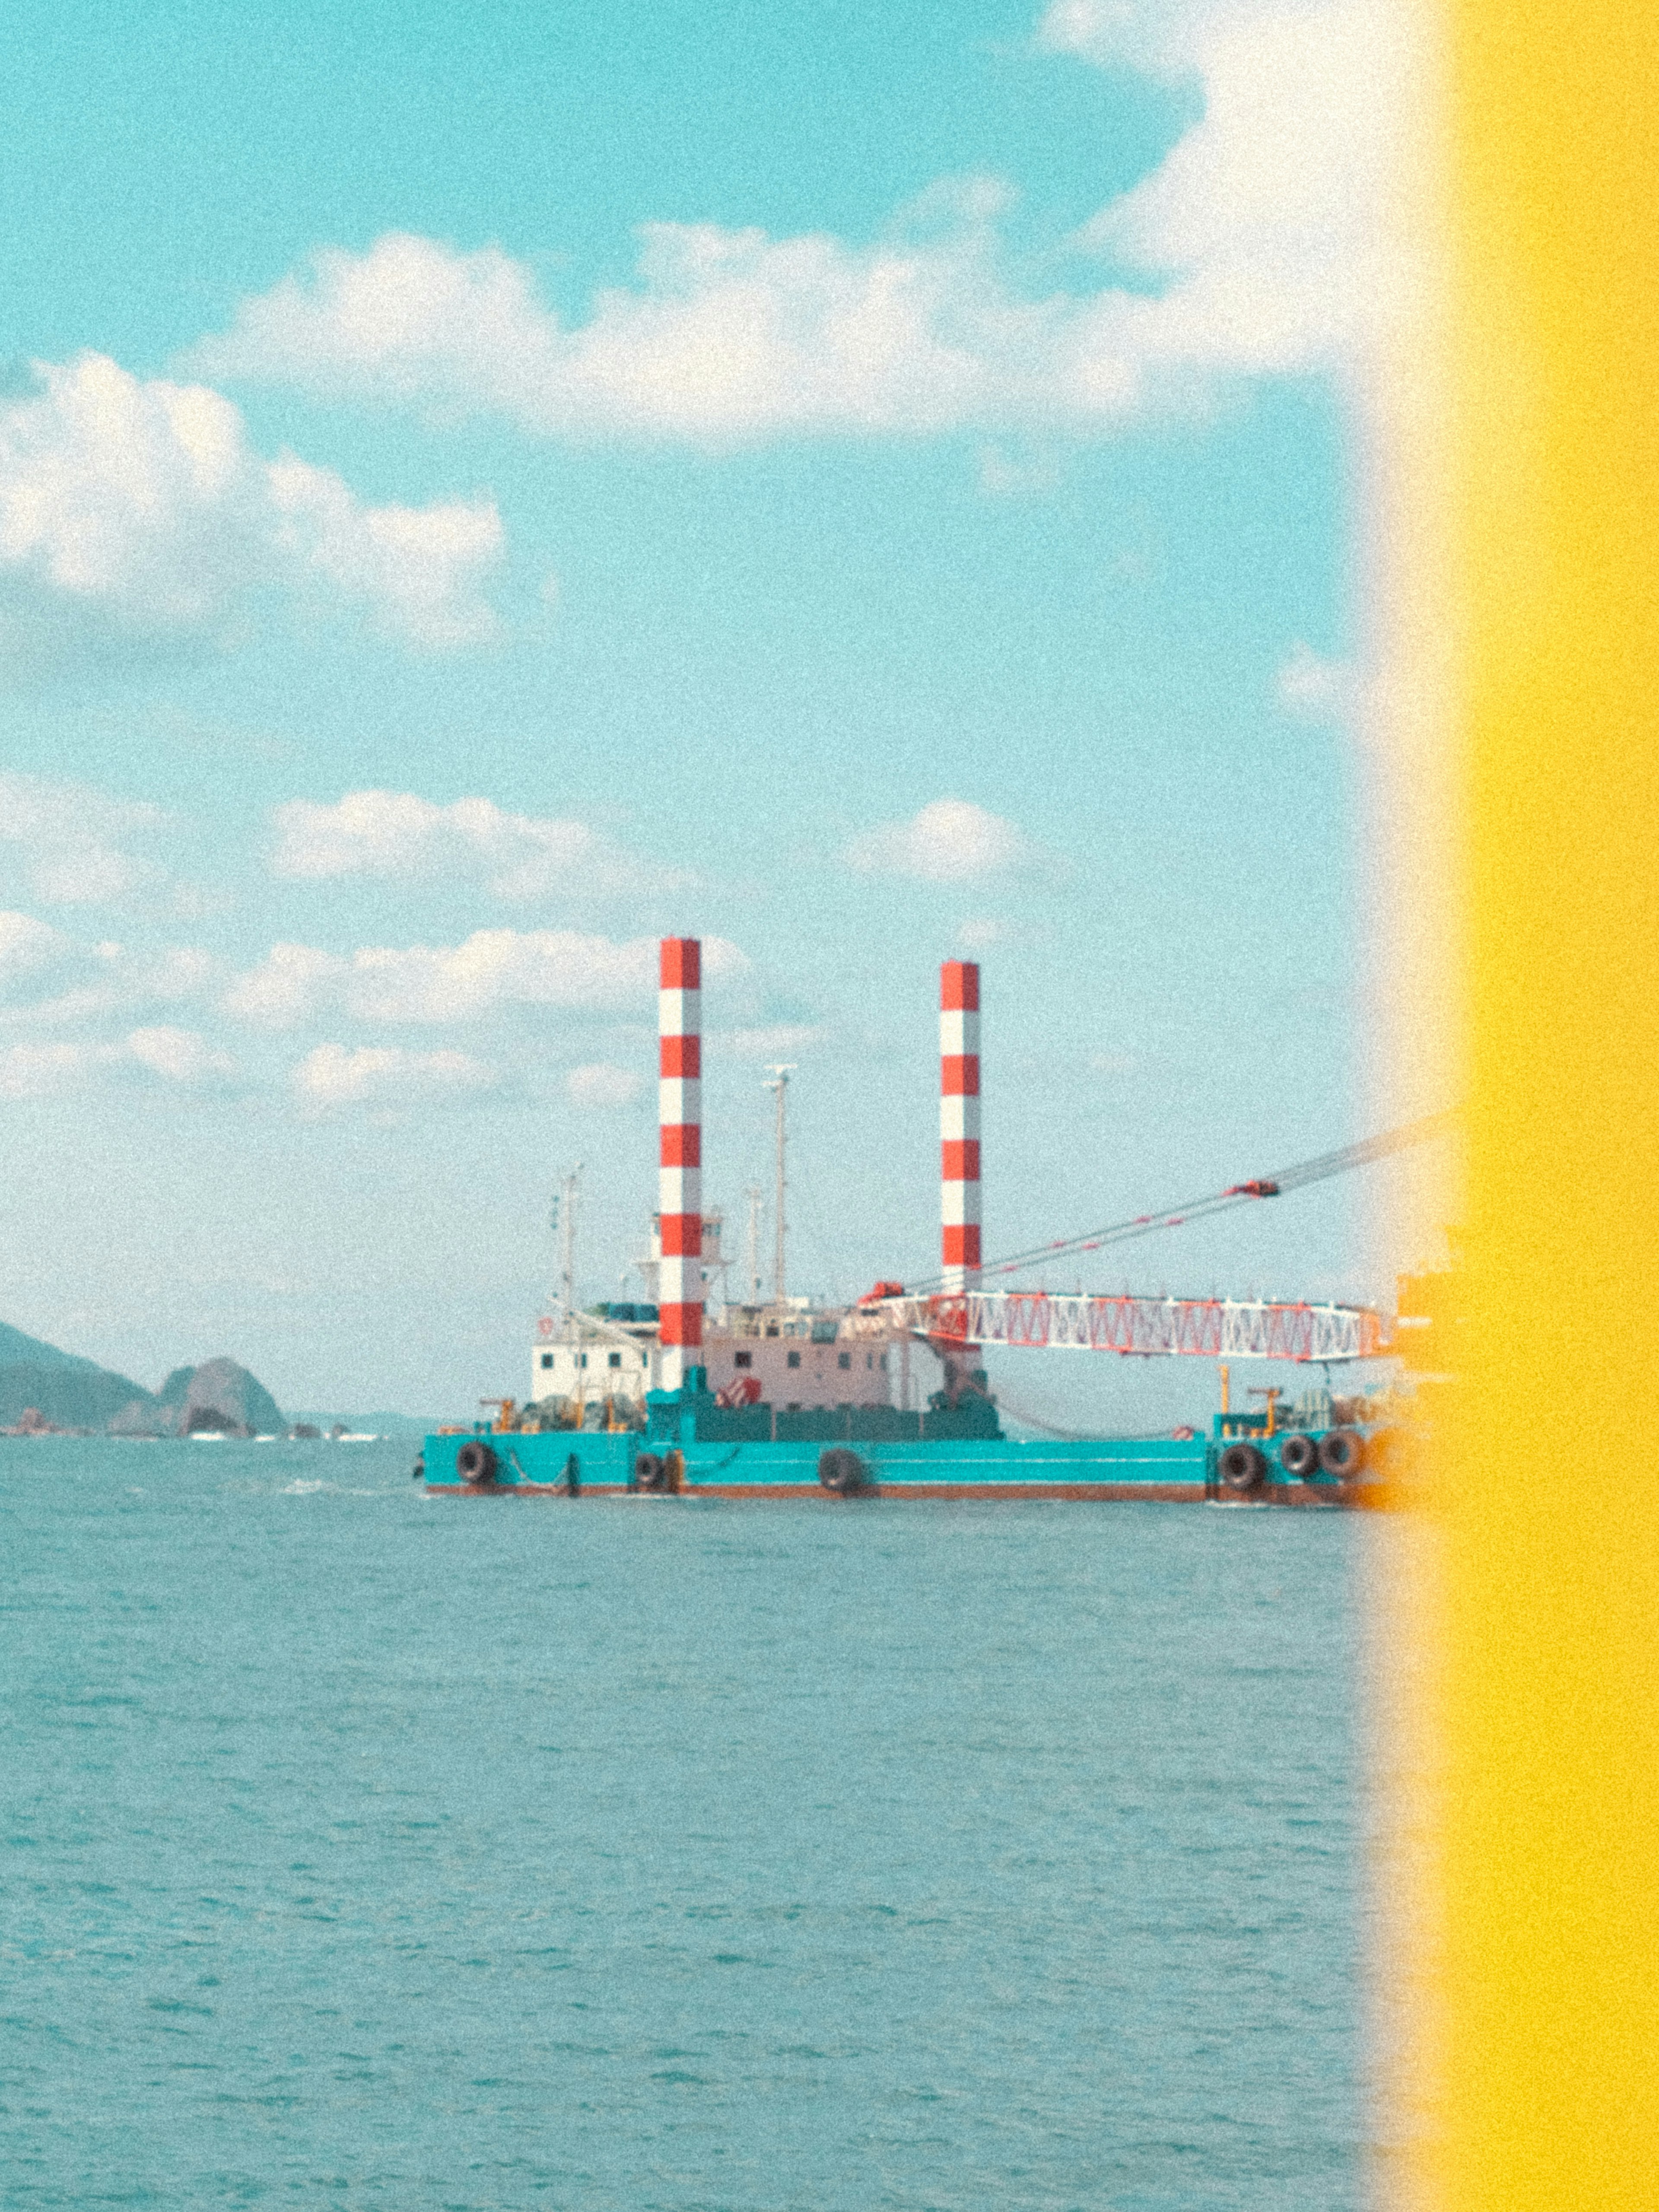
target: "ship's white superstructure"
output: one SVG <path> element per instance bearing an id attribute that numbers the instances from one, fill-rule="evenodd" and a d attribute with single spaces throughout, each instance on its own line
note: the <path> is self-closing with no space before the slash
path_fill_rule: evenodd
<path id="1" fill-rule="evenodd" d="M 608 1315 L 547 1315 L 538 1320 L 529 1395 L 532 1401 L 575 1400 L 603 1410 L 605 1399 L 624 1399 L 641 1403 L 647 1391 L 657 1388 L 660 1363 L 657 1321 L 653 1310 L 648 1322 L 636 1322 L 631 1317 L 612 1321 Z"/>
<path id="2" fill-rule="evenodd" d="M 709 1389 L 732 1404 L 766 1401 L 785 1411 L 815 1406 L 886 1404 L 912 1407 L 909 1336 L 902 1331 L 872 1328 L 852 1309 L 821 1305 L 806 1297 L 738 1304 L 725 1302 L 721 1214 L 713 1210 L 703 1217 L 702 1268 L 705 1309 L 701 1352 Z M 649 1294 L 642 1302 L 615 1301 L 585 1312 L 566 1305 L 540 1317 L 532 1357 L 531 1401 L 579 1401 L 594 1419 L 604 1419 L 608 1399 L 641 1405 L 647 1391 L 661 1387 L 662 1360 L 656 1299 L 662 1256 L 659 1220 L 653 1218 L 648 1250 L 635 1263 Z"/>

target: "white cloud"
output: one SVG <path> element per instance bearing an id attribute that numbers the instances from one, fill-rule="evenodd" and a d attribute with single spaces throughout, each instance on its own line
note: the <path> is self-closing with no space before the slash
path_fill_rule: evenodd
<path id="1" fill-rule="evenodd" d="M 501 558 L 503 533 L 494 501 L 453 501 L 419 509 L 400 505 L 364 508 L 337 475 L 286 456 L 266 469 L 272 503 L 284 521 L 278 539 L 283 550 L 333 585 L 347 603 L 368 607 L 383 630 L 418 647 L 445 649 L 479 643 L 497 635 L 497 619 L 478 594 L 478 580 Z"/>
<path id="2" fill-rule="evenodd" d="M 123 1042 L 27 1042 L 0 1048 L 0 1097 L 15 1100 L 62 1096 L 82 1091 L 112 1075 L 144 1073 L 182 1088 L 197 1088 L 234 1074 L 234 1062 L 210 1048 L 198 1032 L 168 1027 L 135 1030 Z"/>
<path id="3" fill-rule="evenodd" d="M 903 875 L 934 883 L 957 883 L 987 877 L 1031 864 L 1040 857 L 1036 848 L 1013 823 L 970 802 L 947 798 L 927 804 L 908 820 L 884 824 L 850 841 L 843 855 L 860 872 Z"/>
<path id="4" fill-rule="evenodd" d="M 1006 299 L 988 265 L 988 195 L 974 189 L 959 196 L 961 219 L 948 243 L 851 249 L 829 236 L 773 240 L 759 230 L 725 231 L 714 225 L 656 223 L 642 228 L 639 289 L 601 294 L 586 327 L 567 331 L 538 297 L 527 270 L 494 247 L 465 254 L 423 237 L 389 234 L 361 255 L 325 249 L 306 274 L 242 305 L 231 333 L 197 348 L 196 360 L 221 374 L 287 380 L 332 397 L 357 395 L 452 410 L 500 412 L 536 434 L 571 437 L 676 437 L 716 443 L 787 432 L 937 429 L 994 408 L 1000 380 L 1023 381 L 1033 320 L 1046 313 Z"/>
<path id="5" fill-rule="evenodd" d="M 1151 176 L 1099 213 L 1085 233 L 1085 241 L 1169 282 L 1158 304 L 1155 362 L 1179 375 L 1259 374 L 1362 366 L 1379 337 L 1414 307 L 1417 278 L 1408 199 L 1413 188 L 1407 135 L 1413 106 L 1423 106 L 1412 10 L 1395 1 L 1190 0 L 1183 6 L 1052 9 L 1045 22 L 1094 21 L 1073 46 L 1101 62 L 1123 58 L 1201 82 L 1205 112 Z"/>
<path id="6" fill-rule="evenodd" d="M 658 944 L 653 938 L 621 941 L 568 931 L 519 932 L 500 929 L 478 931 L 454 947 L 362 948 L 345 957 L 301 945 L 278 944 L 261 964 L 236 980 L 223 1000 L 226 1011 L 243 1020 L 279 1029 L 324 1015 L 344 1013 L 360 1020 L 398 1024 L 447 1024 L 477 1018 L 513 1005 L 587 1010 L 637 1006 L 655 994 Z M 735 945 L 715 937 L 703 940 L 704 972 L 710 981 L 740 973 L 750 964 Z"/>
<path id="7" fill-rule="evenodd" d="M 34 917 L 15 911 L 0 911 L 0 991 L 8 990 L 60 968 L 74 957 L 75 949 L 69 939 Z"/>
<path id="8" fill-rule="evenodd" d="M 1100 65 L 1126 64 L 1145 73 L 1178 78 L 1189 71 L 1194 43 L 1206 27 L 1224 20 L 1261 12 L 1261 0 L 1052 0 L 1036 27 L 1035 43 L 1042 51 L 1073 55 Z"/>
<path id="9" fill-rule="evenodd" d="M 337 1000 L 350 970 L 349 963 L 332 954 L 302 945 L 279 942 L 259 965 L 235 979 L 224 996 L 224 1010 L 237 1018 L 258 1026 L 279 1029 L 297 1025 Z"/>
<path id="10" fill-rule="evenodd" d="M 953 429 L 1104 432 L 1140 416 L 1208 404 L 1216 386 L 1235 377 L 1324 370 L 1350 363 L 1401 307 L 1408 270 L 1396 209 L 1414 69 L 1408 13 L 1394 0 L 1231 0 L 1229 5 L 1060 0 L 1042 20 L 1038 43 L 1104 65 L 1121 63 L 1197 83 L 1203 112 L 1152 174 L 1100 211 L 1071 244 L 1116 266 L 1098 287 L 1060 290 L 1040 263 L 1021 268 L 1001 240 L 1007 191 L 985 179 L 939 184 L 872 245 L 672 222 L 643 226 L 635 282 L 598 294 L 585 322 L 567 326 L 541 298 L 527 268 L 494 246 L 467 252 L 418 235 L 388 234 L 361 253 L 331 248 L 239 308 L 230 330 L 195 349 L 206 373 L 288 381 L 322 395 L 504 416 L 532 434 L 571 439 L 683 439 L 710 445 L 800 434 L 925 434 Z M 986 465 L 994 487 L 1031 489 L 1030 474 L 994 451 Z"/>
<path id="11" fill-rule="evenodd" d="M 383 1047 L 349 1048 L 336 1042 L 317 1047 L 295 1066 L 292 1075 L 293 1086 L 303 1103 L 319 1109 L 365 1103 L 394 1106 L 437 1098 L 469 1097 L 495 1087 L 499 1079 L 495 1070 L 469 1054 L 451 1049 L 423 1053 Z"/>
<path id="12" fill-rule="evenodd" d="M 418 647 L 447 648 L 491 635 L 495 621 L 478 594 L 479 581 L 501 554 L 500 518 L 489 501 L 415 507 L 363 506 L 337 476 L 288 456 L 267 463 L 250 447 L 239 410 L 207 387 L 137 379 L 106 356 L 88 352 L 65 364 L 37 364 L 40 394 L 0 407 L 0 581 L 11 627 L 77 612 L 118 636 L 179 637 L 222 634 L 252 590 L 279 584 L 362 608 L 379 628 Z"/>
<path id="13" fill-rule="evenodd" d="M 0 912 L 0 994 L 8 1022 L 57 1024 L 106 1016 L 147 1004 L 176 1003 L 204 997 L 220 978 L 220 964 L 198 948 L 173 946 L 137 952 L 114 940 L 90 944 L 70 937 L 30 916 L 18 912 Z"/>
<path id="14" fill-rule="evenodd" d="M 125 1041 L 128 1052 L 144 1066 L 166 1079 L 186 1086 L 202 1085 L 235 1075 L 236 1064 L 229 1056 L 210 1047 L 200 1032 L 168 1025 L 134 1030 Z"/>
<path id="15" fill-rule="evenodd" d="M 0 1048 L 0 1097 L 15 1100 L 58 1096 L 80 1087 L 95 1068 L 105 1066 L 114 1054 L 113 1048 L 68 1043 L 38 1044 L 26 1043 Z"/>
<path id="16" fill-rule="evenodd" d="M 644 866 L 579 820 L 527 817 L 506 811 L 486 798 L 467 798 L 441 806 L 412 794 L 368 789 L 349 793 L 333 806 L 295 800 L 275 810 L 278 843 L 270 865 L 276 874 L 299 878 L 431 876 L 465 870 L 483 872 L 495 895 L 511 902 L 684 888 L 693 880 L 687 874 Z"/>
<path id="17" fill-rule="evenodd" d="M 1357 676 L 1349 665 L 1319 656 L 1304 642 L 1298 642 L 1277 672 L 1275 689 L 1279 706 L 1297 719 L 1319 723 L 1346 720 L 1356 705 Z"/>
<path id="18" fill-rule="evenodd" d="M 592 1109 L 616 1109 L 631 1104 L 642 1094 L 646 1079 L 638 1072 L 607 1063 L 590 1063 L 573 1068 L 566 1077 L 566 1089 L 572 1101 L 579 1106 Z"/>
<path id="19" fill-rule="evenodd" d="M 155 836 L 166 821 L 161 808 L 119 799 L 86 786 L 16 772 L 0 772 L 0 848 L 9 848 L 33 897 L 51 905 L 115 901 L 161 883 L 165 872 L 156 862 L 125 848 Z"/>

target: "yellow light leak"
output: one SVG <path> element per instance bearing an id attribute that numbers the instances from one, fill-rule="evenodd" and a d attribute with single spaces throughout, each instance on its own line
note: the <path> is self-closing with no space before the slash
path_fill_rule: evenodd
<path id="1" fill-rule="evenodd" d="M 1440 1965 L 1413 2035 L 1432 2072 L 1431 2149 L 1401 2161 L 1384 2196 L 1458 2212 L 1650 2212 L 1659 2201 L 1659 1521 L 1648 1334 L 1659 1307 L 1659 9 L 1627 0 L 1449 0 L 1451 431 L 1437 502 L 1452 519 L 1450 629 L 1462 750 L 1469 1349 L 1453 1416 L 1433 1441 L 1426 1479 L 1439 1544 L 1419 1546 L 1415 1587 L 1395 1618 L 1437 1674 L 1443 1792 L 1435 1799 Z"/>

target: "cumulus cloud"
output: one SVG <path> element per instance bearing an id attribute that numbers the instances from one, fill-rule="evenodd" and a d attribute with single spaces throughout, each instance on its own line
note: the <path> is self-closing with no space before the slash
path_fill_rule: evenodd
<path id="1" fill-rule="evenodd" d="M 224 1010 L 237 1018 L 264 1028 L 282 1029 L 296 1025 L 339 1000 L 351 964 L 336 955 L 300 945 L 280 943 L 273 946 L 264 961 L 234 981 L 223 999 Z"/>
<path id="2" fill-rule="evenodd" d="M 413 794 L 368 790 L 351 793 L 331 806 L 297 799 L 278 807 L 274 815 L 278 840 L 270 866 L 278 875 L 315 879 L 354 876 L 427 877 L 460 872 L 483 872 L 494 895 L 507 901 L 532 901 L 558 896 L 605 896 L 684 888 L 692 880 L 686 873 L 645 866 L 579 820 L 526 817 L 502 810 L 487 798 L 466 798 L 442 806 Z"/>
<path id="3" fill-rule="evenodd" d="M 500 929 L 478 931 L 455 947 L 362 948 L 345 957 L 298 945 L 277 945 L 259 965 L 235 980 L 223 1000 L 226 1012 L 249 1023 L 282 1029 L 336 1012 L 373 1023 L 441 1024 L 476 1019 L 511 1006 L 613 1010 L 648 1002 L 657 987 L 657 939 L 618 941 L 571 931 L 519 932 Z M 740 973 L 750 964 L 735 945 L 717 938 L 703 939 L 704 973 L 712 981 Z"/>
<path id="4" fill-rule="evenodd" d="M 860 872 L 902 875 L 933 883 L 959 883 L 995 875 L 1031 864 L 1040 857 L 1038 850 L 1013 823 L 969 801 L 945 798 L 925 805 L 910 819 L 886 823 L 853 839 L 844 849 L 844 858 Z"/>
<path id="5" fill-rule="evenodd" d="M 1002 240 L 1006 188 L 983 178 L 938 185 L 872 244 L 675 222 L 644 225 L 634 283 L 598 294 L 584 321 L 567 325 L 540 296 L 529 270 L 495 246 L 466 252 L 417 234 L 390 234 L 360 253 L 331 248 L 239 308 L 229 330 L 195 350 L 205 374 L 288 381 L 321 395 L 503 416 L 533 434 L 568 439 L 682 439 L 714 445 L 793 434 L 900 434 L 1048 428 L 1089 435 L 1158 410 L 1204 404 L 1227 379 L 1343 366 L 1400 307 L 1407 267 L 1395 210 L 1413 67 L 1407 12 L 1389 0 L 1057 0 L 1039 25 L 1039 44 L 1092 63 L 1130 65 L 1194 83 L 1203 112 L 1153 173 L 1098 212 L 1070 246 L 1109 264 L 1099 284 L 1060 289 L 1040 263 L 1020 266 Z M 990 480 L 1006 486 L 1009 466 L 994 457 Z"/>
<path id="6" fill-rule="evenodd" d="M 1201 85 L 1204 112 L 1152 174 L 1097 214 L 1081 241 L 1168 282 L 1159 301 L 1159 349 L 1171 370 L 1252 374 L 1361 366 L 1380 337 L 1415 309 L 1417 288 L 1407 133 L 1413 108 L 1423 106 L 1412 11 L 1392 0 L 1186 0 L 1184 4 L 1110 6 L 1063 0 L 1043 20 L 1049 41 L 1103 63 L 1124 60 Z"/>
<path id="7" fill-rule="evenodd" d="M 646 1080 L 640 1073 L 608 1063 L 590 1063 L 571 1069 L 566 1078 L 566 1089 L 574 1103 L 587 1109 L 616 1109 L 631 1104 L 642 1094 Z"/>
<path id="8" fill-rule="evenodd" d="M 174 946 L 137 951 L 112 939 L 92 944 L 72 937 L 24 913 L 0 911 L 0 1012 L 9 1024 L 56 1024 L 116 1014 L 149 1004 L 174 1004 L 204 997 L 220 979 L 220 963 L 200 948 Z"/>
<path id="9" fill-rule="evenodd" d="M 1347 720 L 1356 703 L 1357 674 L 1348 664 L 1320 657 L 1306 642 L 1298 642 L 1277 672 L 1275 689 L 1279 706 L 1296 719 L 1315 722 L 1335 722 Z"/>
<path id="10" fill-rule="evenodd" d="M 134 1030 L 125 1041 L 128 1052 L 144 1066 L 170 1082 L 188 1086 L 205 1085 L 234 1076 L 237 1065 L 230 1056 L 211 1048 L 200 1032 L 169 1024 Z"/>
<path id="11" fill-rule="evenodd" d="M 168 1027 L 136 1030 L 120 1042 L 23 1042 L 0 1048 L 0 1097 L 15 1100 L 57 1097 L 81 1091 L 112 1076 L 148 1075 L 173 1087 L 192 1089 L 219 1083 L 235 1073 L 234 1062 L 210 1048 L 198 1032 Z"/>
<path id="12" fill-rule="evenodd" d="M 1028 381 L 1025 357 L 1050 311 L 1007 298 L 991 269 L 986 193 L 966 193 L 950 242 L 853 249 L 828 236 L 774 240 L 757 229 L 728 231 L 709 224 L 655 223 L 642 228 L 638 289 L 600 294 L 586 325 L 568 331 L 538 296 L 528 270 L 495 247 L 465 253 L 420 236 L 390 234 L 361 255 L 328 249 L 268 295 L 244 302 L 230 333 L 198 347 L 195 358 L 213 374 L 289 380 L 330 397 L 362 396 L 452 411 L 499 413 L 536 434 L 573 438 L 666 437 L 720 443 L 792 432 L 938 429 L 995 408 L 999 386 Z"/>
<path id="13" fill-rule="evenodd" d="M 471 1055 L 452 1049 L 422 1053 L 391 1047 L 348 1048 L 337 1042 L 318 1046 L 296 1065 L 292 1073 L 292 1085 L 301 1102 L 317 1109 L 365 1103 L 392 1105 L 473 1096 L 495 1087 L 500 1079 L 495 1070 Z"/>
<path id="14" fill-rule="evenodd" d="M 75 947 L 68 938 L 36 918 L 17 911 L 0 911 L 0 994 L 37 983 L 41 976 L 61 968 L 74 957 Z"/>
<path id="15" fill-rule="evenodd" d="M 250 447 L 240 410 L 205 386 L 137 379 L 108 357 L 88 352 L 64 364 L 37 364 L 38 393 L 0 407 L 0 613 L 13 629 L 76 615 L 114 636 L 172 638 L 222 635 L 253 590 L 278 585 L 362 610 L 376 627 L 413 645 L 436 649 L 487 638 L 496 626 L 478 586 L 502 552 L 500 519 L 489 501 L 413 507 L 364 506 L 337 475 L 287 455 L 267 462 Z"/>
<path id="16" fill-rule="evenodd" d="M 116 1054 L 116 1048 L 69 1043 L 25 1043 L 0 1048 L 0 1097 L 16 1100 L 58 1096 L 81 1087 L 91 1073 L 106 1065 Z"/>
<path id="17" fill-rule="evenodd" d="M 153 857 L 130 848 L 154 838 L 166 820 L 161 810 L 153 805 L 119 799 L 86 786 L 21 773 L 0 772 L 0 855 L 15 866 L 32 896 L 47 904 L 92 903 L 118 900 L 160 884 L 165 872 Z"/>

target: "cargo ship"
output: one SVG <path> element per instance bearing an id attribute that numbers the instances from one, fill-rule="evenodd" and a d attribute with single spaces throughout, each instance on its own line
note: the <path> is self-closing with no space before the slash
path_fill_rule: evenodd
<path id="1" fill-rule="evenodd" d="M 536 1326 L 527 1395 L 487 1401 L 493 1417 L 428 1436 L 416 1471 L 433 1494 L 455 1496 L 1127 1500 L 1327 1505 L 1352 1503 L 1382 1449 L 1374 1398 L 1330 1396 L 1330 1364 L 1377 1357 L 1388 1349 L 1381 1316 L 1369 1307 L 1249 1300 L 1097 1297 L 984 1288 L 981 1248 L 979 970 L 974 963 L 944 963 L 940 994 L 941 1273 L 921 1287 L 884 1279 L 849 1307 L 787 1296 L 782 1242 L 786 1068 L 772 1072 L 777 1099 L 777 1258 L 772 1297 L 760 1298 L 751 1216 L 750 1297 L 728 1301 L 721 1215 L 702 1206 L 700 950 L 697 939 L 669 939 L 660 947 L 659 1206 L 639 1267 L 649 1296 L 577 1310 L 568 1237 L 563 1297 Z M 987 1344 L 1214 1358 L 1221 1366 L 1222 1402 L 1206 1434 L 1187 1426 L 1156 1437 L 1008 1436 L 979 1354 Z M 1279 1388 L 1259 1392 L 1262 1407 L 1235 1412 L 1227 1385 L 1235 1359 L 1318 1364 L 1328 1381 L 1291 1402 Z M 1277 1194 L 1281 1184 L 1265 1178 L 1218 1195 L 1217 1204 Z M 1187 1218 L 1136 1217 L 1129 1234 Z"/>

